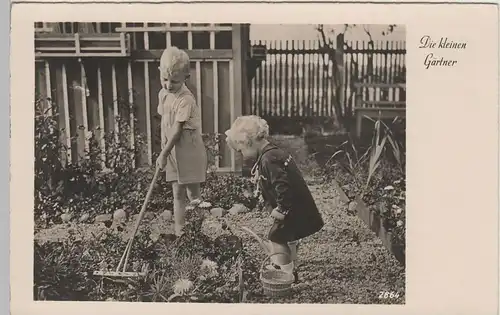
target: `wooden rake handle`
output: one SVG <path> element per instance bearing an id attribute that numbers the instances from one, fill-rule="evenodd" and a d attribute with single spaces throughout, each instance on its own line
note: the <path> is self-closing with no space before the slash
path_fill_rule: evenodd
<path id="1" fill-rule="evenodd" d="M 144 202 L 138 217 L 131 237 L 128 242 L 119 264 L 116 270 L 118 273 L 123 263 L 123 272 L 125 272 L 132 247 L 133 241 L 138 230 L 140 224 L 144 216 L 146 208 L 151 196 L 158 177 L 160 172 L 160 168 L 156 168 L 156 170 L 151 183 Z"/>

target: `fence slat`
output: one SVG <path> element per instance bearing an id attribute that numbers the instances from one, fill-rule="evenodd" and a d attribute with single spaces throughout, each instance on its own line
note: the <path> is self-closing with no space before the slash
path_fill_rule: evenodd
<path id="1" fill-rule="evenodd" d="M 188 36 L 188 50 L 192 50 L 193 48 L 193 33 L 191 29 L 192 29 L 192 28 L 191 24 L 188 24 L 187 26 L 189 29 L 187 36 Z"/>
<path id="2" fill-rule="evenodd" d="M 135 146 L 135 133 L 134 110 L 134 96 L 132 72 L 132 66 L 130 61 L 128 61 L 127 66 L 127 75 L 128 97 L 129 106 L 130 114 L 129 112 L 130 126 L 130 147 L 132 151 L 131 156 L 132 154 L 132 163 L 133 163 L 132 167 L 135 167 L 135 152 L 134 154 Z"/>
<path id="3" fill-rule="evenodd" d="M 51 77 L 50 70 L 50 66 L 48 61 L 46 61 L 44 67 L 45 65 L 45 74 L 47 102 L 47 112 L 48 116 L 53 114 L 52 105 L 53 104 L 52 99 Z"/>
<path id="4" fill-rule="evenodd" d="M 151 110 L 150 91 L 150 87 L 149 83 L 150 79 L 149 70 L 149 62 L 145 60 L 144 65 L 145 88 L 145 96 L 146 118 L 146 128 L 147 144 L 148 162 L 151 166 L 152 162 L 152 145 L 151 122 Z"/>
<path id="5" fill-rule="evenodd" d="M 305 109 L 306 107 L 306 96 L 305 98 L 306 90 L 306 84 L 305 86 L 306 80 L 306 59 L 305 61 L 306 54 L 302 54 L 302 81 L 301 79 L 302 87 L 302 102 L 301 106 L 302 110 L 301 111 L 301 115 L 305 115 L 306 113 Z M 306 40 L 302 41 L 302 48 L 305 49 L 305 41 Z"/>
<path id="6" fill-rule="evenodd" d="M 221 136 L 219 143 L 219 151 L 220 153 L 219 168 L 226 168 L 231 167 L 231 150 L 227 145 L 225 139 L 225 131 L 230 128 L 232 121 L 232 104 L 235 102 L 231 100 L 231 94 L 227 88 L 235 84 L 230 82 L 233 78 L 230 71 L 229 62 L 217 62 L 217 78 L 218 82 L 217 89 L 218 98 L 217 98 L 219 110 L 218 111 L 218 132 Z"/>
<path id="7" fill-rule="evenodd" d="M 229 61 L 229 72 L 230 76 L 229 83 L 229 93 L 230 97 L 229 97 L 231 105 L 233 102 L 234 104 L 234 77 L 233 60 Z M 235 171 L 236 161 L 235 152 L 234 150 L 230 150 L 231 167 L 231 171 Z M 234 110 L 234 106 L 230 106 L 230 118 L 231 124 L 233 123 L 236 118 L 235 115 Z"/>
<path id="8" fill-rule="evenodd" d="M 204 108 L 203 99 L 202 99 L 201 75 L 201 62 L 197 61 L 196 64 L 196 89 L 196 100 L 198 104 L 201 108 Z M 203 122 L 202 125 L 202 133 L 204 128 L 203 127 Z"/>
<path id="9" fill-rule="evenodd" d="M 307 106 L 307 115 L 310 116 L 312 115 L 313 109 L 312 111 L 313 97 L 314 84 L 313 61 L 314 59 L 312 54 L 308 54 L 308 102 L 309 106 Z M 312 49 L 312 43 L 310 39 L 308 42 L 308 49 Z"/>
<path id="10" fill-rule="evenodd" d="M 200 82 L 201 94 L 203 110 L 202 117 L 204 125 L 205 123 L 204 130 L 205 133 L 215 133 L 215 124 L 214 126 L 216 109 L 214 104 L 216 91 L 213 90 L 214 85 L 213 80 L 214 79 L 213 74 L 213 63 L 209 61 L 200 62 Z"/>
<path id="11" fill-rule="evenodd" d="M 263 102 L 263 97 L 262 95 L 263 89 L 261 88 L 263 83 L 263 69 L 262 62 L 258 68 L 258 73 L 259 83 L 257 91 L 258 91 L 258 99 L 259 115 L 262 115 L 263 112 L 265 112 L 265 105 Z M 259 41 L 259 45 L 262 45 L 262 43 L 263 42 Z"/>
<path id="12" fill-rule="evenodd" d="M 320 87 L 322 83 L 320 69 L 320 63 L 321 63 L 319 50 L 316 55 L 317 59 L 316 60 L 316 77 L 317 81 L 316 88 L 317 86 L 316 93 L 316 100 L 315 98 L 316 107 L 315 116 L 320 116 L 321 106 L 322 108 L 321 101 L 321 92 Z M 319 41 L 316 41 L 318 50 L 320 46 Z"/>
<path id="13" fill-rule="evenodd" d="M 261 64 L 262 76 L 263 80 L 262 84 L 259 88 L 262 94 L 262 100 L 261 107 L 265 108 L 264 112 L 267 114 L 271 113 L 271 106 L 269 106 L 267 95 L 268 95 L 268 74 L 267 70 L 268 68 L 268 64 L 267 60 L 263 60 Z"/>
<path id="14" fill-rule="evenodd" d="M 277 53 L 277 57 L 279 57 L 278 64 L 277 62 L 279 84 L 278 85 L 279 91 L 278 96 L 279 94 L 279 116 L 284 116 L 284 109 L 286 105 L 283 102 L 283 64 L 282 55 Z M 282 41 L 280 41 L 279 44 L 279 49 L 282 49 Z"/>
<path id="15" fill-rule="evenodd" d="M 289 73 L 288 68 L 289 70 L 288 63 L 288 54 L 289 53 L 285 54 L 285 109 L 284 116 L 287 117 L 288 117 L 288 111 L 289 113 L 288 107 L 290 107 L 288 94 L 290 89 L 289 90 L 288 79 Z M 286 41 L 285 44 L 285 49 L 288 50 L 288 41 Z"/>
<path id="16" fill-rule="evenodd" d="M 67 73 L 65 64 L 62 64 L 62 76 L 63 98 L 64 113 L 65 131 L 66 142 L 67 162 L 68 164 L 72 164 L 71 143 L 71 130 L 70 126 L 69 107 L 68 90 L 68 86 Z"/>
<path id="17" fill-rule="evenodd" d="M 322 107 L 321 116 L 325 117 L 328 116 L 328 112 L 327 107 L 328 103 L 327 94 L 327 73 L 325 70 L 326 58 L 325 54 L 322 54 L 321 57 L 322 62 L 321 65 L 321 69 L 320 69 L 322 76 L 322 98 L 321 96 L 322 102 Z"/>
<path id="18" fill-rule="evenodd" d="M 361 82 L 367 82 L 367 71 L 368 73 L 367 64 L 368 60 L 367 59 L 367 55 L 363 54 L 361 54 L 361 78 L 362 76 Z M 366 97 L 366 90 L 363 86 L 363 88 L 361 88 L 361 98 L 363 101 Z M 362 49 L 365 50 L 365 42 L 362 42 Z M 356 49 L 358 49 L 358 42 L 356 42 Z M 356 54 L 356 59 L 358 59 L 359 54 Z M 350 81 L 351 82 L 353 82 L 352 77 Z"/>
<path id="19" fill-rule="evenodd" d="M 81 63 L 80 61 L 80 72 L 81 76 L 80 80 L 81 87 L 82 109 L 82 122 L 83 128 L 84 144 L 85 152 L 89 151 L 88 128 L 88 122 L 87 99 L 87 93 L 88 87 L 86 81 L 86 75 L 85 68 L 82 61 Z"/>
<path id="20" fill-rule="evenodd" d="M 295 59 L 295 69 L 294 74 L 295 78 L 294 82 L 295 92 L 295 108 L 294 113 L 295 111 L 295 116 L 299 116 L 300 114 L 300 84 L 299 79 L 300 81 L 300 58 L 301 54 L 297 54 L 296 58 Z M 297 42 L 297 46 L 299 46 L 299 42 Z"/>
<path id="21" fill-rule="evenodd" d="M 219 133 L 219 98 L 218 77 L 218 68 L 217 61 L 213 61 L 212 63 L 213 71 L 213 88 L 214 94 L 213 92 L 214 108 L 214 122 L 213 120 L 214 128 L 214 133 L 217 134 Z M 216 167 L 219 168 L 220 164 L 220 157 L 218 154 L 215 158 Z M 220 147 L 218 143 L 217 146 L 217 151 L 220 152 Z"/>
<path id="22" fill-rule="evenodd" d="M 113 119 L 114 125 L 115 139 L 116 143 L 119 143 L 119 124 L 117 120 L 118 118 L 119 120 L 118 99 L 117 91 L 116 72 L 115 66 L 114 62 L 111 66 L 112 76 L 112 87 L 113 107 L 113 115 L 114 115 Z"/>
<path id="23" fill-rule="evenodd" d="M 99 124 L 99 137 L 100 141 L 99 141 L 101 152 L 101 159 L 104 167 L 105 165 L 106 156 L 105 152 L 106 148 L 105 139 L 105 128 L 104 117 L 103 92 L 102 81 L 101 66 L 102 65 L 98 64 L 97 71 L 97 80 L 98 90 L 97 94 L 98 98 L 98 102 Z"/>

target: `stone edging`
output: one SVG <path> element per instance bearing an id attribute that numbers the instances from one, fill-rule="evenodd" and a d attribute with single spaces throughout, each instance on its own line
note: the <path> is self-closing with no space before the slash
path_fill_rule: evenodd
<path id="1" fill-rule="evenodd" d="M 358 217 L 369 227 L 372 232 L 374 232 L 384 245 L 395 257 L 402 265 L 405 265 L 405 246 L 393 244 L 392 241 L 392 233 L 386 230 L 384 226 L 382 220 L 378 214 L 370 210 L 360 198 L 357 195 L 354 201 L 355 203 L 355 210 Z M 346 194 L 340 186 L 336 180 L 332 180 L 333 185 L 335 189 L 339 194 L 341 201 L 347 204 L 351 203 Z"/>

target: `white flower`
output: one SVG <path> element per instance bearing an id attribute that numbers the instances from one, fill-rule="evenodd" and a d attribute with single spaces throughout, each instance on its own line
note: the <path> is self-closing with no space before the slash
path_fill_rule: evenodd
<path id="1" fill-rule="evenodd" d="M 387 186 L 383 189 L 386 190 L 394 190 L 394 187 L 390 185 L 388 186 Z"/>
<path id="2" fill-rule="evenodd" d="M 398 222 L 397 220 L 397 226 L 400 227 L 404 224 L 403 223 L 400 219 Z"/>
<path id="3" fill-rule="evenodd" d="M 203 202 L 199 199 L 196 199 L 192 201 L 191 200 L 190 205 L 195 206 L 197 206 L 201 203 Z"/>
<path id="4" fill-rule="evenodd" d="M 184 295 L 188 293 L 193 287 L 193 283 L 189 280 L 185 279 L 179 279 L 174 283 L 173 288 L 174 294 L 180 295 Z"/>
<path id="5" fill-rule="evenodd" d="M 217 263 L 214 262 L 208 259 L 204 259 L 201 264 L 200 268 L 203 273 L 205 277 L 209 278 L 214 277 L 218 275 L 217 268 Z"/>
<path id="6" fill-rule="evenodd" d="M 211 203 L 207 202 L 201 202 L 198 206 L 201 208 L 210 208 L 212 206 Z"/>
<path id="7" fill-rule="evenodd" d="M 398 205 L 393 204 L 392 207 L 393 211 L 394 209 L 395 214 L 401 214 L 402 210 Z"/>
<path id="8" fill-rule="evenodd" d="M 243 193 L 243 195 L 245 198 L 249 198 L 252 197 L 253 193 L 249 190 L 245 190 Z"/>
<path id="9" fill-rule="evenodd" d="M 195 207 L 191 205 L 187 205 L 189 206 L 186 206 L 185 210 L 190 211 L 195 209 Z"/>

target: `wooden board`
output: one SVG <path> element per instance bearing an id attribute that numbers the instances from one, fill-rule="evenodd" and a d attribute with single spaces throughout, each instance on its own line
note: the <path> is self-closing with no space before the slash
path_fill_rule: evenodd
<path id="1" fill-rule="evenodd" d="M 218 106 L 219 104 L 218 113 L 218 125 L 219 133 L 223 135 L 225 131 L 229 129 L 232 123 L 231 116 L 231 107 L 233 104 L 230 98 L 231 94 L 229 90 L 231 77 L 229 66 L 229 62 L 217 62 L 218 73 Z M 222 167 L 231 167 L 231 149 L 226 145 L 225 136 L 222 136 L 220 144 L 220 149 L 221 156 L 219 165 Z"/>

